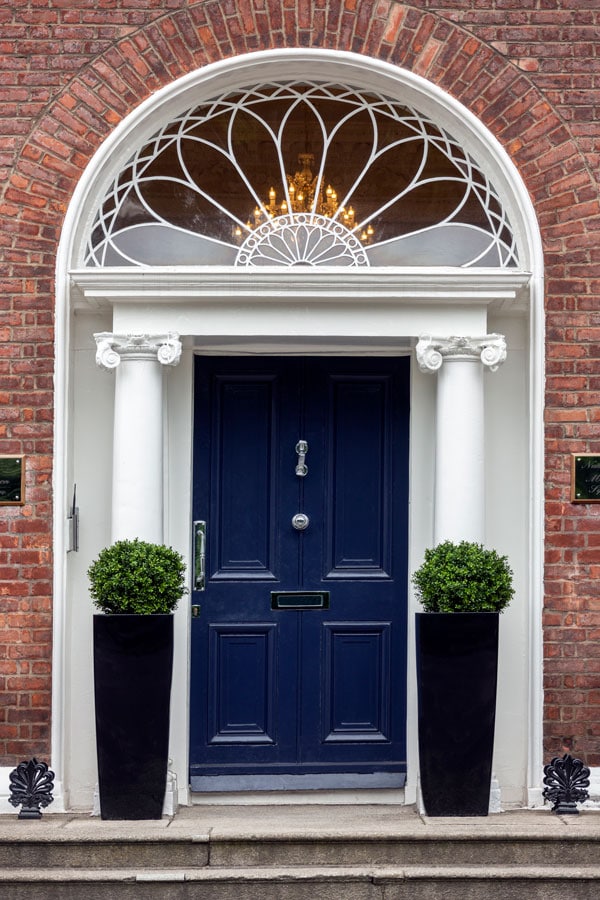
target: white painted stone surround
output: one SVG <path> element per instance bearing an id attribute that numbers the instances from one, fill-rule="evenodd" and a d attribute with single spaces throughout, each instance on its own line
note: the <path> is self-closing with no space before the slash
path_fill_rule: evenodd
<path id="1" fill-rule="evenodd" d="M 83 527 L 81 553 L 69 555 L 74 591 L 70 604 L 74 630 L 81 641 L 91 626 L 91 607 L 79 596 L 86 593 L 85 567 L 100 547 L 111 539 L 111 472 L 122 465 L 112 439 L 115 389 L 114 375 L 95 366 L 93 332 L 105 332 L 110 316 L 123 327 L 116 336 L 119 341 L 127 334 L 157 335 L 165 314 L 159 304 L 135 303 L 130 285 L 127 302 L 108 307 L 104 299 L 100 310 L 86 311 L 81 303 L 77 316 L 76 382 L 80 399 L 75 405 L 79 424 L 73 452 L 78 461 L 76 475 L 83 525 L 90 507 L 103 523 L 104 539 Z M 433 494 L 436 444 L 430 429 L 436 418 L 436 377 L 420 372 L 407 330 L 424 318 L 447 327 L 460 321 L 474 334 L 485 335 L 490 308 L 471 299 L 449 310 L 424 304 L 416 310 L 413 301 L 396 298 L 372 306 L 367 338 L 356 333 L 345 337 L 355 353 L 381 352 L 412 353 L 411 478 L 411 569 L 415 568 L 423 551 L 432 541 L 436 500 Z M 186 338 L 179 366 L 165 368 L 155 358 L 151 364 L 163 379 L 164 419 L 165 504 L 162 517 L 165 538 L 187 554 L 189 549 L 191 425 L 191 367 L 194 342 L 212 350 L 210 336 Z M 508 457 L 522 458 L 524 413 L 524 334 L 517 317 L 495 318 L 494 325 L 507 331 L 508 360 L 496 374 L 487 375 L 479 358 L 463 362 L 467 369 L 480 368 L 487 408 L 495 411 L 485 426 L 489 460 L 496 469 Z M 515 658 L 501 668 L 502 695 L 512 699 L 499 708 L 499 761 L 496 765 L 502 780 L 505 799 L 523 795 L 509 748 L 525 739 L 526 607 L 519 606 L 503 617 L 502 626 Z M 519 504 L 524 514 L 525 472 L 522 466 L 507 485 L 487 484 L 479 499 L 484 507 L 492 503 L 486 514 L 488 534 L 515 562 L 522 595 L 524 591 L 523 534 L 512 531 L 507 543 L 505 524 Z M 78 747 L 86 746 L 90 756 L 79 762 L 79 778 L 85 778 L 80 788 L 73 777 L 70 805 L 81 806 L 94 776 L 93 745 L 89 738 L 92 684 L 83 659 L 72 661 L 78 675 L 72 679 L 72 741 Z M 172 735 L 174 767 L 180 785 L 185 783 L 187 764 L 187 659 L 188 621 L 185 609 L 178 609 L 176 629 L 179 643 L 173 699 L 174 722 Z M 312 336 L 290 334 L 296 313 L 292 305 L 289 319 L 276 300 L 279 288 L 272 290 L 278 338 L 261 338 L 258 350 L 315 352 Z M 320 332 L 318 352 L 340 352 L 341 340 L 328 332 L 329 304 L 311 299 L 311 327 Z M 176 325 L 184 318 L 205 321 L 203 296 L 197 296 L 194 301 L 170 302 Z M 412 699 L 409 725 L 410 743 L 415 744 L 414 683 L 411 634 L 409 695 Z M 234 304 L 239 323 L 241 306 L 238 296 L 229 300 L 220 297 L 222 318 L 227 318 Z M 219 352 L 236 352 L 237 339 L 219 337 Z M 337 306 L 352 318 L 351 301 L 337 297 Z M 85 718 L 74 715 L 82 701 L 89 704 Z M 502 395 L 513 398 L 508 409 L 497 403 Z M 405 797 L 409 801 L 416 788 L 409 778 Z M 243 352 L 255 352 L 252 340 L 241 343 Z M 85 400 L 94 395 L 93 415 Z M 253 299 L 248 297 L 248 316 L 252 318 Z M 144 369 L 143 360 L 126 363 Z M 101 466 L 90 466 L 94 453 Z M 179 790 L 182 802 L 187 799 L 185 788 Z M 98 283 L 93 288 L 97 303 Z M 409 758 L 415 760 L 415 745 Z M 482 438 L 478 418 L 477 435 Z M 148 480 L 142 472 L 140 484 Z M 513 401 L 521 394 L 521 403 Z"/>
<path id="2" fill-rule="evenodd" d="M 190 558 L 193 353 L 246 354 L 408 354 L 412 355 L 409 564 L 412 571 L 442 529 L 435 513 L 453 501 L 436 493 L 445 460 L 435 451 L 441 440 L 451 440 L 450 427 L 436 420 L 436 395 L 450 389 L 460 369 L 473 395 L 483 395 L 485 415 L 468 424 L 475 446 L 484 448 L 483 482 L 478 474 L 476 492 L 483 501 L 473 533 L 485 533 L 486 543 L 508 554 L 516 574 L 517 597 L 502 617 L 497 734 L 494 765 L 505 807 L 541 802 L 541 603 L 543 528 L 542 435 L 543 371 L 542 256 L 538 230 L 527 192 L 506 154 L 470 112 L 418 76 L 355 54 L 296 50 L 259 53 L 209 66 L 156 93 L 127 118 L 101 148 L 78 186 L 67 215 L 57 263 L 56 359 L 55 589 L 52 760 L 58 777 L 56 811 L 64 807 L 91 810 L 95 780 L 90 605 L 85 571 L 101 547 L 109 543 L 129 513 L 117 510 L 123 489 L 112 500 L 113 472 L 127 456 L 113 439 L 116 384 L 130 362 L 111 374 L 96 367 L 94 334 L 158 336 L 179 333 L 182 347 L 179 365 L 165 367 L 152 360 L 153 374 L 142 376 L 162 414 L 162 464 L 154 457 L 144 478 L 152 471 L 161 507 L 150 516 L 167 541 Z M 520 244 L 523 270 L 390 269 L 353 271 L 298 270 L 222 271 L 215 268 L 94 270 L 81 268 L 81 246 L 96 204 L 135 143 L 150 135 L 169 112 L 226 87 L 276 75 L 283 65 L 291 78 L 317 63 L 324 76 L 402 95 L 463 139 L 468 150 L 485 164 L 505 198 Z M 480 363 L 444 363 L 436 378 L 419 370 L 414 350 L 419 338 L 486 337 L 496 333 L 506 335 L 507 360 L 492 377 Z M 188 802 L 187 779 L 189 620 L 185 603 L 176 611 L 176 644 L 170 753 L 182 803 Z M 409 620 L 409 773 L 405 800 L 416 801 L 416 715 L 412 613 L 416 608 L 412 599 Z M 76 481 L 81 517 L 80 553 L 66 554 L 66 509 Z"/>

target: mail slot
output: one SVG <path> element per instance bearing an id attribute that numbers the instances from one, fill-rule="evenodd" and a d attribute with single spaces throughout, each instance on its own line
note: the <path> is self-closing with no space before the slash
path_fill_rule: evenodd
<path id="1" fill-rule="evenodd" d="M 271 609 L 287 609 L 298 610 L 307 609 L 329 609 L 329 592 L 271 592 Z"/>

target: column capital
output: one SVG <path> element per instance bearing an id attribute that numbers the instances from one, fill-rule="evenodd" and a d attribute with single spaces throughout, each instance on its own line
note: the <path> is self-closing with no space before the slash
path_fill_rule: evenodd
<path id="1" fill-rule="evenodd" d="M 110 370 L 117 368 L 123 359 L 133 359 L 156 360 L 162 365 L 176 366 L 181 358 L 182 347 L 178 332 L 171 332 L 164 334 L 153 335 L 147 334 L 135 334 L 119 335 L 107 332 L 94 334 L 97 348 L 96 355 L 96 362 L 100 367 Z"/>
<path id="2" fill-rule="evenodd" d="M 507 353 L 506 339 L 503 335 L 494 333 L 480 337 L 464 336 L 434 337 L 430 335 L 421 336 L 416 346 L 416 355 L 420 370 L 427 373 L 432 373 L 438 371 L 446 359 L 480 360 L 482 364 L 492 371 L 496 371 L 501 364 L 505 361 Z"/>

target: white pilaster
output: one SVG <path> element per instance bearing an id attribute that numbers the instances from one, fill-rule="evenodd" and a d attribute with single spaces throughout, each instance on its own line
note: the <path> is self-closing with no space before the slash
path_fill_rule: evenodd
<path id="1" fill-rule="evenodd" d="M 97 346 L 96 361 L 98 365 L 107 369 L 116 369 L 115 402 L 113 444 L 112 510 L 112 540 L 139 538 L 150 542 L 163 543 L 163 417 L 162 370 L 164 365 L 177 365 L 181 354 L 181 344 L 176 333 L 157 335 L 117 335 L 109 333 L 94 334 Z"/>
<path id="2" fill-rule="evenodd" d="M 437 413 L 436 418 L 434 540 L 435 545 L 445 540 L 468 540 L 483 543 L 485 539 L 485 496 L 484 391 L 483 378 L 484 366 L 494 372 L 506 357 L 506 342 L 502 335 L 492 334 L 480 338 L 464 337 L 439 338 L 430 336 L 421 338 L 415 349 L 421 372 L 437 373 Z"/>

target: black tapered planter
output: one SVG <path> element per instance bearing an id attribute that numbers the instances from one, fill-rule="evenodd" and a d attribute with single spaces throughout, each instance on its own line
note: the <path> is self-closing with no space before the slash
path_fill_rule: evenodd
<path id="1" fill-rule="evenodd" d="M 173 616 L 169 614 L 147 615 L 114 614 L 110 615 L 94 615 L 94 664 L 96 731 L 101 815 L 104 820 L 159 819 L 162 815 L 167 775 L 171 687 L 173 655 Z"/>
<path id="2" fill-rule="evenodd" d="M 427 816 L 484 816 L 488 814 L 489 806 L 495 721 L 498 649 L 498 613 L 417 613 L 416 620 L 419 744 L 421 790 Z"/>

